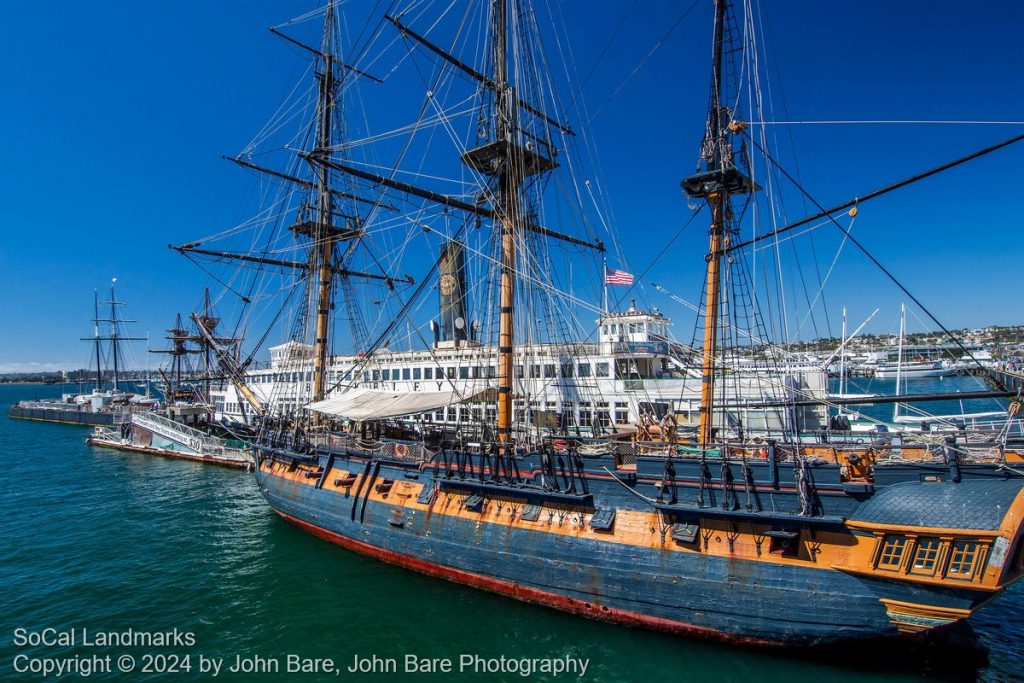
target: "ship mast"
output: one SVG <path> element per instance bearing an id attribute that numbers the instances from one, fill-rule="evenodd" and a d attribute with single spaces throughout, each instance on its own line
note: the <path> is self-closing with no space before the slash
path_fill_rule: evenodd
<path id="1" fill-rule="evenodd" d="M 497 424 L 499 440 L 503 443 L 511 442 L 514 362 L 514 311 L 516 256 L 516 218 L 519 214 L 517 164 L 511 154 L 498 177 L 498 205 L 501 228 L 501 253 L 499 328 L 498 389 L 498 403 Z M 493 0 L 494 30 L 493 43 L 496 134 L 498 141 L 511 141 L 511 110 L 507 79 L 506 0 Z M 510 151 L 516 148 L 509 146 Z"/>
<path id="2" fill-rule="evenodd" d="M 707 126 L 701 152 L 702 163 L 696 174 L 683 180 L 681 186 L 690 197 L 704 199 L 711 208 L 711 220 L 705 282 L 706 295 L 704 317 L 701 406 L 700 410 L 699 443 L 706 448 L 714 441 L 713 423 L 715 379 L 715 361 L 718 351 L 718 340 L 722 278 L 721 272 L 724 253 L 729 245 L 729 223 L 732 217 L 730 199 L 732 195 L 749 193 L 757 189 L 750 179 L 734 165 L 734 151 L 728 137 L 730 130 L 742 130 L 743 125 L 732 121 L 732 113 L 723 103 L 724 76 L 723 78 L 728 0 L 716 0 L 714 32 L 712 86 Z"/>
<path id="3" fill-rule="evenodd" d="M 312 402 L 324 399 L 329 347 L 329 321 L 334 270 L 333 258 L 334 246 L 334 232 L 331 222 L 332 209 L 331 168 L 325 164 L 319 164 L 317 179 L 317 219 L 313 232 L 313 243 L 310 261 L 311 275 L 316 278 L 318 285 L 314 348 L 314 369 Z M 333 37 L 334 12 L 333 0 L 328 0 L 325 16 L 322 49 L 324 68 L 318 79 L 319 88 L 318 101 L 318 140 L 313 159 L 325 159 L 330 153 L 336 90 Z"/>
<path id="4" fill-rule="evenodd" d="M 94 291 L 94 341 L 96 360 L 96 392 L 102 391 L 101 343 L 101 339 L 99 329 L 99 308 L 98 291 Z"/>

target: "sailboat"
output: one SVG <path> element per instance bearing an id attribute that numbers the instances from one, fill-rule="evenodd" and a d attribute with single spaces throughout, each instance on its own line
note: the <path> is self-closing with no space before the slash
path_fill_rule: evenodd
<path id="1" fill-rule="evenodd" d="M 166 331 L 169 348 L 149 351 L 167 356 L 170 361 L 166 371 L 162 369 L 164 404 L 161 408 L 145 412 L 134 412 L 116 427 L 97 426 L 87 440 L 89 445 L 133 453 L 139 453 L 245 469 L 250 469 L 253 461 L 245 440 L 250 435 L 236 425 L 232 428 L 216 423 L 210 397 L 215 368 L 208 336 L 217 342 L 218 349 L 237 346 L 240 340 L 216 333 L 221 320 L 213 314 L 209 289 L 204 292 L 202 310 L 193 314 L 194 326 L 202 326 L 205 336 L 188 328 L 178 313 L 174 325 Z M 200 367 L 194 367 L 188 360 L 190 356 L 200 356 Z"/>
<path id="2" fill-rule="evenodd" d="M 14 403 L 8 412 L 10 418 L 84 425 L 120 425 L 126 423 L 133 412 L 147 412 L 159 406 L 159 400 L 150 396 L 148 390 L 144 396 L 124 389 L 125 342 L 140 342 L 146 338 L 126 335 L 123 326 L 134 321 L 125 319 L 118 311 L 126 303 L 117 299 L 114 279 L 110 282 L 110 300 L 100 302 L 99 292 L 94 292 L 93 335 L 82 339 L 93 344 L 92 354 L 95 364 L 95 385 L 90 393 L 64 393 L 60 399 L 24 400 Z M 101 304 L 106 308 L 105 318 L 101 316 Z"/>
<path id="3" fill-rule="evenodd" d="M 516 403 L 529 415 L 516 368 L 555 381 L 562 356 L 534 363 L 519 355 L 530 334 L 517 316 L 533 283 L 522 267 L 527 234 L 591 250 L 600 244 L 543 226 L 535 197 L 558 164 L 550 138 L 535 131 L 567 130 L 563 122 L 524 98 L 544 92 L 527 81 L 538 63 L 527 63 L 530 12 L 509 0 L 490 0 L 480 36 L 486 47 L 480 67 L 467 64 L 428 37 L 422 13 L 387 15 L 388 26 L 479 86 L 477 141 L 463 150 L 460 159 L 482 189 L 471 202 L 355 166 L 343 158 L 344 142 L 333 137 L 338 85 L 372 77 L 364 65 L 341 60 L 334 4 L 325 7 L 322 43 L 315 47 L 287 37 L 315 57 L 317 90 L 313 149 L 302 154 L 315 179 L 259 169 L 311 192 L 291 232 L 302 239 L 305 259 L 287 260 L 269 250 L 234 255 L 192 243 L 178 248 L 184 253 L 294 270 L 305 289 L 297 328 L 312 333 L 312 345 L 294 339 L 274 349 L 278 360 L 292 362 L 288 387 L 308 387 L 308 394 L 274 398 L 248 382 L 253 373 L 244 360 L 221 351 L 216 358 L 261 430 L 254 447 L 256 482 L 272 509 L 287 522 L 352 551 L 432 576 L 596 619 L 679 634 L 750 644 L 816 644 L 925 632 L 965 620 L 1024 573 L 1020 536 L 1024 518 L 1024 481 L 1006 461 L 1019 456 L 997 444 L 972 444 L 951 439 L 919 444 L 861 443 L 801 438 L 797 413 L 823 400 L 791 391 L 762 404 L 744 396 L 726 361 L 736 337 L 726 318 L 735 301 L 722 298 L 734 258 L 741 256 L 733 203 L 759 190 L 736 147 L 745 127 L 726 104 L 724 66 L 736 24 L 728 0 L 715 2 L 711 99 L 698 170 L 681 183 L 690 200 L 710 210 L 710 240 L 705 272 L 699 406 L 692 431 L 683 429 L 672 414 L 652 412 L 631 439 L 585 439 L 555 419 L 545 427 L 514 419 Z M 471 216 L 463 225 L 490 224 L 497 315 L 477 329 L 497 332 L 495 371 L 463 377 L 453 351 L 480 343 L 472 322 L 455 314 L 451 343 L 424 352 L 422 365 L 441 369 L 440 386 L 432 392 L 400 392 L 373 384 L 372 365 L 412 305 L 410 296 L 376 342 L 362 348 L 359 364 L 330 379 L 330 317 L 338 278 L 376 280 L 391 290 L 414 283 L 382 272 L 355 271 L 346 259 L 363 240 L 375 212 L 398 195 L 415 197 Z M 434 443 L 386 420 L 456 405 L 467 409 L 466 418 Z M 733 421 L 739 410 L 748 416 L 781 413 L 789 438 Z M 442 296 L 456 295 L 462 284 L 454 271 L 439 285 Z M 335 176 L 363 181 L 340 190 Z M 434 275 L 450 253 L 445 251 L 427 274 Z M 350 390 L 330 395 L 331 381 Z"/>

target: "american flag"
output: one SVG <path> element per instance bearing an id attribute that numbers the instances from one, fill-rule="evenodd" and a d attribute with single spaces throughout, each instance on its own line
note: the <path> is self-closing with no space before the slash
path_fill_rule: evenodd
<path id="1" fill-rule="evenodd" d="M 626 271 L 605 268 L 605 285 L 632 285 L 634 281 L 634 276 Z"/>

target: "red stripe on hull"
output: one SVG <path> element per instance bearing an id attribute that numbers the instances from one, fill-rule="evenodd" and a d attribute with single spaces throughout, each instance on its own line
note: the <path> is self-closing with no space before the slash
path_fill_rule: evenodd
<path id="1" fill-rule="evenodd" d="M 421 559 L 376 547 L 332 532 L 279 511 L 274 510 L 285 520 L 316 536 L 363 555 L 429 575 L 507 596 L 523 601 L 547 606 L 586 617 L 624 625 L 735 644 L 764 646 L 769 645 L 782 646 L 782 643 L 752 637 L 738 636 L 712 629 L 581 601 L 565 596 L 522 586 L 518 584 L 432 563 Z"/>

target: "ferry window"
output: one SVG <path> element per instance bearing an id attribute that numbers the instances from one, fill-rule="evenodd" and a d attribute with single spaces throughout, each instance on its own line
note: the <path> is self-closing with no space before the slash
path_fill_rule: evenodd
<path id="1" fill-rule="evenodd" d="M 900 568 L 904 551 L 907 543 L 907 538 L 900 536 L 886 536 L 884 542 L 881 553 L 878 560 L 877 567 L 881 569 L 888 569 L 892 570 Z"/>
<path id="2" fill-rule="evenodd" d="M 973 576 L 974 570 L 979 553 L 979 545 L 977 541 L 957 540 L 953 544 L 949 567 L 947 573 L 947 577 L 954 578 L 968 579 Z"/>
<path id="3" fill-rule="evenodd" d="M 417 367 L 412 369 L 412 376 L 414 380 L 418 380 L 422 379 L 422 372 L 421 368 Z"/>
<path id="4" fill-rule="evenodd" d="M 596 376 L 601 377 L 608 377 L 610 373 L 609 368 L 609 363 L 605 362 L 601 362 L 596 364 Z"/>
<path id="5" fill-rule="evenodd" d="M 918 540 L 913 562 L 912 571 L 915 573 L 929 574 L 934 574 L 937 559 L 940 547 L 940 541 L 936 538 L 922 538 Z"/>
<path id="6" fill-rule="evenodd" d="M 544 378 L 555 378 L 555 365 L 551 364 L 544 364 Z"/>
<path id="7" fill-rule="evenodd" d="M 427 367 L 423 369 L 423 377 L 428 380 L 433 378 L 433 367 Z"/>
<path id="8" fill-rule="evenodd" d="M 484 376 L 484 370 L 482 366 L 474 366 L 472 369 L 472 378 L 476 379 L 480 378 Z"/>
<path id="9" fill-rule="evenodd" d="M 442 422 L 444 421 L 444 408 L 435 411 L 434 416 L 435 421 Z"/>
<path id="10" fill-rule="evenodd" d="M 591 377 L 591 365 L 588 363 L 580 363 L 578 366 L 578 377 Z"/>
<path id="11" fill-rule="evenodd" d="M 541 375 L 541 370 L 540 365 L 531 365 L 530 370 L 531 374 L 530 375 L 531 378 L 539 378 Z"/>
<path id="12" fill-rule="evenodd" d="M 524 369 L 522 365 L 515 365 L 515 379 L 522 379 L 524 376 Z"/>
<path id="13" fill-rule="evenodd" d="M 390 378 L 390 370 L 385 368 L 382 372 L 382 379 L 387 382 Z"/>
<path id="14" fill-rule="evenodd" d="M 642 323 L 629 323 L 629 334 L 637 334 L 642 332 Z"/>
<path id="15" fill-rule="evenodd" d="M 469 366 L 459 366 L 458 371 L 459 379 L 469 379 Z"/>
<path id="16" fill-rule="evenodd" d="M 403 368 L 402 371 L 402 379 L 406 380 L 410 379 L 410 369 L 408 368 Z"/>
<path id="17" fill-rule="evenodd" d="M 492 421 L 496 420 L 497 415 L 497 411 L 496 407 L 486 407 L 486 421 Z"/>
<path id="18" fill-rule="evenodd" d="M 365 382 L 369 381 L 369 372 L 364 371 L 363 374 L 363 381 Z"/>
<path id="19" fill-rule="evenodd" d="M 456 371 L 454 367 L 448 367 L 447 370 L 447 377 L 450 378 L 455 378 L 456 376 Z"/>
<path id="20" fill-rule="evenodd" d="M 492 379 L 496 378 L 497 374 L 497 368 L 494 366 L 487 366 L 487 378 Z"/>
<path id="21" fill-rule="evenodd" d="M 372 373 L 372 377 L 373 381 L 379 381 L 380 379 L 380 370 L 373 370 Z"/>
<path id="22" fill-rule="evenodd" d="M 570 364 L 563 364 L 561 367 L 561 376 L 564 378 L 569 378 L 573 377 L 573 366 Z"/>

